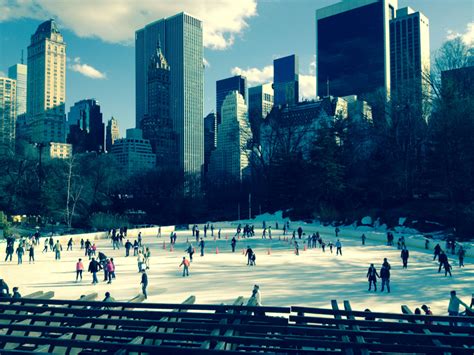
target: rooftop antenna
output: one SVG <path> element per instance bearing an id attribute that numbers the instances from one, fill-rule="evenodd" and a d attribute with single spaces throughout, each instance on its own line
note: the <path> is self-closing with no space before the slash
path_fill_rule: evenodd
<path id="1" fill-rule="evenodd" d="M 24 64 L 24 51 L 22 48 L 21 53 L 21 64 Z"/>

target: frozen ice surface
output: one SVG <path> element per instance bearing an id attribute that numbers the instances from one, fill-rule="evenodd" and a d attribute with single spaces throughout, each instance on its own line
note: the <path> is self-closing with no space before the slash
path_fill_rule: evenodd
<path id="1" fill-rule="evenodd" d="M 329 308 L 331 299 L 350 300 L 354 310 L 369 308 L 374 311 L 400 312 L 400 305 L 406 304 L 413 309 L 427 303 L 435 314 L 446 314 L 450 290 L 457 290 L 459 296 L 467 303 L 474 292 L 474 275 L 473 258 L 469 257 L 465 260 L 466 267 L 461 269 L 457 264 L 457 257 L 448 255 L 453 267 L 453 277 L 444 277 L 444 271 L 438 273 L 438 263 L 433 261 L 432 252 L 410 247 L 410 257 L 407 271 L 402 268 L 400 252 L 396 247 L 387 247 L 378 239 L 381 233 L 365 231 L 367 237 L 366 246 L 361 245 L 360 236 L 363 230 L 341 227 L 340 238 L 343 244 L 343 256 L 332 255 L 327 247 L 324 254 L 320 248 L 304 250 L 304 239 L 299 241 L 301 255 L 297 256 L 289 242 L 278 240 L 282 233 L 272 222 L 272 239 L 261 240 L 261 219 L 255 223 L 256 236 L 250 239 L 239 239 L 235 253 L 231 253 L 230 240 L 235 232 L 235 228 L 222 230 L 222 238 L 215 241 L 208 230 L 204 257 L 199 257 L 199 249 L 190 231 L 178 231 L 177 243 L 171 253 L 168 234 L 161 237 L 143 237 L 143 244 L 151 248 L 151 267 L 149 271 L 149 302 L 180 303 L 190 295 L 196 295 L 196 303 L 230 303 L 239 296 L 249 297 L 254 284 L 260 284 L 263 305 L 287 306 L 298 305 Z M 77 299 L 81 295 L 98 291 L 100 300 L 108 290 L 116 300 L 125 301 L 140 293 L 140 275 L 137 268 L 136 256 L 125 257 L 125 249 L 112 250 L 111 241 L 106 239 L 96 241 L 99 250 L 115 260 L 117 278 L 110 285 L 102 281 L 103 273 L 99 273 L 100 284 L 91 285 L 91 274 L 87 272 L 88 261 L 76 242 L 73 251 L 66 251 L 66 242 L 62 243 L 64 250 L 60 261 L 55 261 L 53 252 L 41 253 L 45 239 L 41 239 L 41 245 L 35 248 L 36 262 L 29 265 L 27 252 L 22 265 L 16 265 L 16 255 L 11 263 L 0 262 L 0 278 L 4 278 L 10 287 L 19 286 L 23 295 L 39 290 L 55 292 L 55 298 Z M 366 275 L 369 264 L 374 263 L 379 271 L 384 256 L 391 262 L 391 293 L 381 293 L 379 279 L 377 293 L 367 291 L 368 285 Z M 178 266 L 183 256 L 188 237 L 196 249 L 189 277 L 183 278 Z M 323 239 L 335 243 L 334 227 L 291 222 L 290 228 L 295 229 L 300 225 L 308 232 L 319 231 Z M 248 244 L 257 252 L 256 267 L 248 267 L 242 251 Z M 83 282 L 75 283 L 75 264 L 78 258 L 83 258 L 85 269 Z M 128 235 L 132 242 L 137 235 Z M 204 229 L 200 225 L 201 237 Z M 162 249 L 165 241 L 167 249 Z"/>

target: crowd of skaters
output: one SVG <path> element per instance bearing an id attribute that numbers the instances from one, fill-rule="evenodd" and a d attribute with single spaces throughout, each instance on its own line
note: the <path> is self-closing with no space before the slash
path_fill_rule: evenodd
<path id="1" fill-rule="evenodd" d="M 148 297 L 146 291 L 148 284 L 147 270 L 149 269 L 150 249 L 143 245 L 140 231 L 133 243 L 127 238 L 127 227 L 109 230 L 108 236 L 111 240 L 113 249 L 120 249 L 125 246 L 125 257 L 130 256 L 130 252 L 133 248 L 133 256 L 137 256 L 138 271 L 141 275 L 140 282 L 144 296 Z M 96 245 L 88 240 L 81 239 L 80 245 L 89 260 L 88 270 L 92 275 L 92 284 L 98 284 L 97 273 L 102 269 L 104 273 L 104 281 L 110 283 L 115 279 L 115 265 L 113 259 L 107 257 L 101 251 L 96 258 L 97 249 Z M 300 242 L 302 238 L 306 248 L 321 248 L 324 253 L 327 246 L 332 254 L 334 248 L 336 248 L 336 256 L 342 256 L 342 243 L 339 238 L 340 229 L 336 226 L 335 231 L 336 241 L 334 245 L 331 241 L 324 241 L 318 232 L 310 234 L 306 237 L 301 226 L 293 231 L 291 242 L 295 248 L 295 254 L 299 255 Z M 15 239 L 7 240 L 6 260 L 12 260 L 13 254 L 17 253 L 18 263 L 21 264 L 25 251 L 29 252 L 30 262 L 34 262 L 34 247 L 39 244 L 40 237 L 38 232 L 28 238 L 21 238 L 15 251 Z M 386 257 L 378 274 L 373 263 L 369 268 L 367 275 L 369 282 L 369 292 L 373 286 L 375 292 L 377 277 L 382 280 L 381 291 L 390 292 L 390 273 L 391 267 Z M 193 225 L 192 232 L 198 243 L 201 257 L 204 256 L 205 246 L 205 238 L 209 235 L 214 238 L 215 229 L 217 238 L 221 238 L 221 229 L 208 224 L 203 225 L 201 237 L 198 225 Z M 237 239 L 255 236 L 254 226 L 247 224 L 243 226 L 239 224 L 236 228 L 236 232 L 230 243 L 232 252 L 236 251 Z M 434 260 L 438 259 L 439 264 L 438 273 L 444 268 L 446 276 L 451 274 L 452 267 L 449 263 L 447 255 L 438 244 L 434 250 Z M 51 236 L 45 239 L 43 252 L 53 251 L 56 260 L 61 260 L 62 244 Z M 190 258 L 183 257 L 179 266 L 183 271 L 183 277 L 189 276 L 189 271 L 195 249 L 189 241 L 185 251 Z M 397 246 L 400 252 L 404 270 L 408 267 L 409 252 L 403 236 L 398 239 Z M 256 254 L 248 245 L 245 254 L 248 266 L 256 266 Z M 262 226 L 262 239 L 272 239 L 272 228 L 263 221 Z M 82 281 L 84 266 L 81 258 L 76 264 L 76 282 Z M 461 245 L 457 252 L 459 259 L 459 267 L 463 267 L 465 251 Z M 393 233 L 387 232 L 387 245 L 394 246 L 394 238 Z M 447 241 L 446 248 L 454 254 L 456 246 L 454 242 Z M 283 235 L 288 235 L 290 228 L 290 223 L 286 221 L 283 225 Z M 177 232 L 170 232 L 170 245 L 176 244 Z M 67 244 L 67 251 L 73 250 L 74 241 L 71 237 Z M 361 240 L 363 246 L 366 242 L 367 237 L 362 233 Z M 158 237 L 161 237 L 161 228 L 159 228 Z M 275 229 L 280 228 L 276 222 Z"/>

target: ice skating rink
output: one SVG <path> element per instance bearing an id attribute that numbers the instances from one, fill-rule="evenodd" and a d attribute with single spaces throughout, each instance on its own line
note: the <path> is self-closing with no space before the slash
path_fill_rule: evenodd
<path id="1" fill-rule="evenodd" d="M 143 238 L 143 244 L 151 248 L 148 294 L 148 302 L 179 303 L 191 295 L 196 295 L 196 303 L 230 303 L 239 296 L 250 297 L 253 284 L 259 284 L 263 305 L 287 306 L 297 305 L 329 308 L 331 299 L 350 300 L 353 310 L 363 310 L 368 308 L 373 311 L 400 312 L 400 305 L 406 304 L 413 310 L 423 304 L 429 305 L 435 314 L 446 315 L 450 290 L 456 290 L 459 297 L 469 304 L 474 288 L 474 268 L 470 257 L 465 260 L 466 268 L 458 268 L 457 256 L 448 255 L 453 268 L 453 277 L 444 277 L 444 270 L 438 274 L 438 263 L 433 261 L 431 252 L 419 249 L 411 249 L 407 271 L 403 269 L 399 250 L 371 240 L 369 233 L 365 247 L 361 245 L 360 239 L 344 237 L 344 228 L 340 233 L 343 255 L 330 254 L 328 246 L 324 254 L 320 248 L 304 250 L 303 238 L 300 242 L 300 255 L 296 256 L 290 243 L 279 239 L 283 231 L 272 230 L 272 239 L 261 240 L 261 230 L 257 229 L 255 238 L 237 240 L 236 253 L 231 253 L 230 240 L 235 230 L 228 229 L 221 232 L 221 239 L 214 240 L 209 231 L 205 243 L 205 257 L 199 257 L 199 249 L 190 231 L 177 232 L 177 243 L 170 252 L 169 236 Z M 100 283 L 93 286 L 91 274 L 87 272 L 88 259 L 77 244 L 68 252 L 64 243 L 61 261 L 55 261 L 53 252 L 42 253 L 44 238 L 35 249 L 36 263 L 28 264 L 28 251 L 24 256 L 23 265 L 17 265 L 16 254 L 10 264 L 0 260 L 0 278 L 4 278 L 11 289 L 17 285 L 24 296 L 38 290 L 55 292 L 55 298 L 76 299 L 85 294 L 97 292 L 101 300 L 107 290 L 117 301 L 127 301 L 141 292 L 137 261 L 135 256 L 125 257 L 125 248 L 113 251 L 110 239 L 96 241 L 98 250 L 113 258 L 116 268 L 116 278 L 111 285 L 103 281 L 103 271 L 98 273 Z M 380 292 L 381 280 L 377 280 L 378 292 L 369 291 L 366 276 L 368 265 L 373 262 L 379 272 L 384 256 L 391 262 L 391 294 Z M 182 277 L 182 271 L 178 266 L 185 255 L 186 241 L 189 238 L 196 250 L 189 277 Z M 249 267 L 241 250 L 248 246 L 254 249 L 257 257 L 255 267 Z M 83 258 L 85 270 L 82 282 L 75 283 L 75 265 L 78 258 Z M 337 242 L 333 232 L 321 229 L 321 236 L 326 243 Z M 129 234 L 128 238 L 133 243 L 137 236 Z M 162 249 L 165 241 L 167 249 Z"/>

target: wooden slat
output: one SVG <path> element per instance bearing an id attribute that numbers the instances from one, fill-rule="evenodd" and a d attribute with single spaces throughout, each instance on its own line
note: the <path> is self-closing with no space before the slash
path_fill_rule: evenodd
<path id="1" fill-rule="evenodd" d="M 352 309 L 349 301 L 347 300 L 345 300 L 343 301 L 345 310 L 349 312 L 352 312 Z M 361 344 L 365 343 L 364 337 L 362 336 L 356 336 L 356 339 L 357 343 L 361 343 Z M 361 354 L 364 355 L 368 355 L 369 353 L 367 349 L 362 348 L 361 350 Z M 350 328 L 356 331 L 360 331 L 360 330 L 359 326 L 355 325 L 351 327 Z M 348 314 L 347 319 L 353 320 L 356 318 L 353 316 Z"/>
<path id="2" fill-rule="evenodd" d="M 331 305 L 333 310 L 338 311 L 339 311 L 337 300 L 331 300 Z M 350 343 L 350 340 L 348 336 L 342 336 L 341 338 L 343 343 Z M 349 355 L 353 355 L 353 350 L 349 348 L 346 348 L 345 350 L 345 354 Z M 338 325 L 338 328 L 342 330 L 345 330 L 346 328 L 345 326 L 341 324 L 342 325 Z M 339 319 L 341 319 L 341 316 L 338 314 L 334 314 L 334 318 Z"/>

